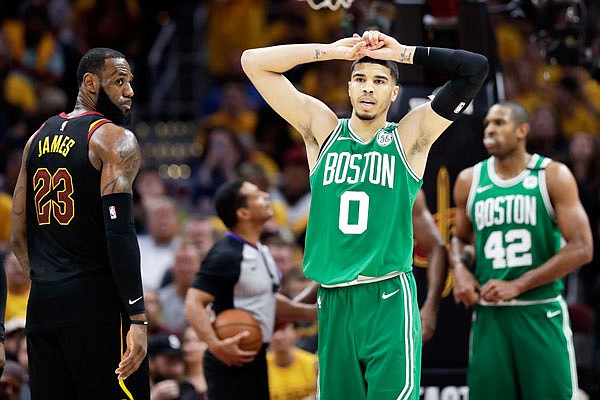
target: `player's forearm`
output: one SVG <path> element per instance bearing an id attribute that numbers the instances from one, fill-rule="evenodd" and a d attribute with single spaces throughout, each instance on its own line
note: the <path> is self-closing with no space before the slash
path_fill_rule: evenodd
<path id="1" fill-rule="evenodd" d="M 540 266 L 527 272 L 513 281 L 519 289 L 520 294 L 526 292 L 554 281 L 562 278 L 583 265 L 591 262 L 593 254 L 593 249 L 591 243 L 581 242 L 576 243 L 568 243 L 556 254 Z"/>
<path id="2" fill-rule="evenodd" d="M 447 258 L 447 254 L 444 243 L 434 247 L 433 247 L 428 254 L 429 265 L 427 271 L 427 282 L 428 288 L 425 303 L 430 306 L 434 306 L 436 309 L 439 304 L 446 279 L 448 267 Z"/>
<path id="3" fill-rule="evenodd" d="M 319 284 L 316 282 L 312 281 L 306 288 L 295 297 L 294 296 L 293 301 L 300 303 L 314 303 L 316 302 Z"/>
<path id="4" fill-rule="evenodd" d="M 242 66 L 244 70 L 251 78 L 253 74 L 262 72 L 283 73 L 299 65 L 317 61 L 322 61 L 338 59 L 334 46 L 327 44 L 311 43 L 313 44 L 292 44 L 253 49 L 245 50 L 242 55 L 241 60 Z"/>
<path id="5" fill-rule="evenodd" d="M 278 318 L 287 321 L 311 321 L 317 318 L 316 306 L 313 304 L 309 304 L 299 303 L 291 300 L 279 293 L 276 293 L 276 314 Z"/>
<path id="6" fill-rule="evenodd" d="M 133 211 L 133 199 L 131 194 L 125 193 L 114 193 L 102 197 L 102 204 L 108 256 L 115 283 L 119 292 L 123 306 L 128 316 L 143 314 L 145 310 L 141 277 L 140 252 L 135 229 Z"/>
<path id="7" fill-rule="evenodd" d="M 472 251 L 469 251 L 470 244 L 455 236 L 451 237 L 451 246 L 448 255 L 449 266 L 451 270 L 458 270 L 462 268 L 468 269 L 468 267 L 473 263 L 473 258 Z"/>

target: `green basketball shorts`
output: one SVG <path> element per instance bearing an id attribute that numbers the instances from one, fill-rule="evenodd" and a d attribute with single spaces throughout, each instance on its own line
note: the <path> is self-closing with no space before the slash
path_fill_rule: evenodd
<path id="1" fill-rule="evenodd" d="M 419 399 L 422 334 L 413 273 L 404 273 L 398 276 L 377 282 L 344 287 L 320 288 L 317 302 L 319 329 L 318 341 L 319 375 L 317 400 L 392 400 Z"/>

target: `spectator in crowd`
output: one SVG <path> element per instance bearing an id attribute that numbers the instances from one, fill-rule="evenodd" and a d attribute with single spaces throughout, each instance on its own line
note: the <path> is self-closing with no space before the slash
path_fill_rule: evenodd
<path id="1" fill-rule="evenodd" d="M 6 38 L 10 51 L 13 67 L 6 78 L 4 94 L 8 103 L 18 107 L 26 115 L 30 117 L 38 115 L 42 120 L 65 107 L 67 99 L 63 91 L 57 86 L 64 71 L 64 58 L 61 47 L 50 28 L 47 6 L 39 3 L 31 2 L 25 7 L 22 19 L 6 20 L 3 26 L 2 33 Z"/>
<path id="2" fill-rule="evenodd" d="M 6 320 L 10 320 L 14 318 L 25 319 L 27 311 L 27 305 L 31 283 L 28 276 L 26 276 L 14 253 L 11 250 L 7 255 L 4 261 L 4 266 L 7 279 L 7 293 L 6 312 L 5 316 Z"/>
<path id="3" fill-rule="evenodd" d="M 173 334 L 168 334 L 158 333 L 149 338 L 148 350 L 151 384 L 151 400 L 204 400 L 207 398 L 202 394 L 196 392 L 194 385 L 187 381 L 184 376 L 185 368 L 181 343 L 178 337 Z"/>
<path id="4" fill-rule="evenodd" d="M 205 117 L 201 122 L 201 126 L 209 129 L 213 127 L 222 127 L 227 129 L 232 132 L 241 139 L 244 135 L 254 137 L 254 133 L 257 125 L 257 114 L 250 106 L 245 87 L 241 82 L 229 81 L 224 84 L 221 90 L 220 106 L 219 109 Z"/>
<path id="5" fill-rule="evenodd" d="M 313 399 L 316 393 L 318 364 L 316 355 L 295 346 L 298 336 L 292 323 L 285 323 L 274 332 L 267 355 L 267 361 L 269 381 L 270 400 L 306 400 Z"/>
<path id="6" fill-rule="evenodd" d="M 14 319 L 6 320 L 5 328 L 6 327 L 4 343 L 4 349 L 6 353 L 6 359 L 10 359 L 15 360 L 17 356 L 18 351 L 19 343 L 24 336 L 25 338 L 25 319 L 19 318 L 12 318 Z"/>
<path id="7" fill-rule="evenodd" d="M 245 153 L 242 144 L 232 131 L 223 127 L 213 127 L 208 132 L 203 154 L 199 164 L 191 179 L 192 189 L 192 200 L 199 212 L 210 213 L 212 209 L 212 201 L 216 191 L 221 185 L 227 181 L 237 177 L 237 166 L 245 160 Z"/>
<path id="8" fill-rule="evenodd" d="M 250 182 L 234 179 L 220 188 L 215 197 L 215 208 L 219 217 L 229 229 L 225 236 L 216 243 L 203 262 L 186 298 L 186 317 L 198 335 L 208 346 L 204 361 L 205 374 L 210 398 L 216 400 L 236 400 L 241 398 L 261 400 L 268 398 L 268 382 L 265 351 L 271 338 L 276 316 L 290 320 L 312 320 L 317 317 L 314 305 L 298 304 L 277 293 L 280 281 L 275 264 L 266 246 L 259 241 L 266 222 L 274 216 L 269 204 L 269 195 Z M 224 339 L 218 338 L 210 323 L 210 318 L 206 308 L 211 302 L 216 314 L 231 308 L 242 308 L 252 313 L 261 325 L 263 345 L 258 351 L 241 350 L 238 345 L 246 332 Z"/>
<path id="9" fill-rule="evenodd" d="M 302 256 L 301 251 L 298 245 L 292 242 L 285 240 L 280 235 L 275 235 L 266 241 L 270 252 L 277 265 L 280 275 L 284 276 L 292 270 L 301 270 L 301 264 Z"/>
<path id="10" fill-rule="evenodd" d="M 287 225 L 299 239 L 299 243 L 303 244 L 303 238 L 307 223 L 311 200 L 311 194 L 309 182 L 309 174 L 308 163 L 305 151 L 300 146 L 294 146 L 287 151 L 284 157 L 282 171 L 278 187 L 271 194 L 272 202 L 285 204 L 287 216 Z"/>
<path id="11" fill-rule="evenodd" d="M 188 242 L 196 246 L 199 252 L 200 260 L 202 261 L 210 249 L 218 239 L 219 235 L 212 220 L 208 215 L 202 214 L 193 214 L 188 217 L 184 225 L 183 236 L 184 241 Z"/>
<path id="12" fill-rule="evenodd" d="M 0 253 L 7 249 L 9 239 L 12 201 L 12 196 L 18 175 L 20 163 L 22 156 L 22 147 L 17 148 L 9 151 L 7 155 L 3 177 L 0 181 Z"/>
<path id="13" fill-rule="evenodd" d="M 0 400 L 19 400 L 21 395 L 22 387 L 25 377 L 25 372 L 22 366 L 15 361 L 11 360 L 8 360 L 4 368 L 4 372 L 0 378 Z"/>
<path id="14" fill-rule="evenodd" d="M 205 351 L 207 350 L 207 344 L 200 340 L 194 329 L 189 326 L 184 331 L 182 337 L 182 347 L 185 366 L 185 378 L 194 385 L 197 393 L 207 393 L 207 385 L 205 377 L 203 364 Z"/>
<path id="15" fill-rule="evenodd" d="M 173 281 L 167 285 L 159 289 L 159 296 L 163 318 L 162 322 L 165 327 L 181 335 L 184 329 L 188 324 L 184 313 L 185 299 L 187 291 L 200 267 L 201 260 L 199 251 L 195 245 L 184 241 L 175 252 L 175 257 L 173 265 L 171 269 L 173 278 Z"/>
<path id="16" fill-rule="evenodd" d="M 177 213 L 177 206 L 171 198 L 164 196 L 152 198 L 146 206 L 147 222 L 148 234 L 138 235 L 141 258 L 142 280 L 145 289 L 152 289 L 156 290 L 160 288 L 164 276 L 167 271 L 173 264 L 175 251 L 180 244 L 179 229 L 179 223 Z"/>
<path id="17" fill-rule="evenodd" d="M 174 334 L 176 333 L 167 328 L 163 324 L 163 315 L 160 301 L 158 291 L 149 289 L 144 289 L 144 298 L 148 323 L 148 335 L 159 333 L 163 333 Z"/>
<path id="18" fill-rule="evenodd" d="M 29 360 L 28 362 L 27 345 L 27 340 L 26 336 L 22 336 L 18 344 L 16 360 L 23 369 L 25 373 L 24 376 L 21 393 L 19 400 L 30 400 L 31 396 L 30 390 L 28 370 Z"/>

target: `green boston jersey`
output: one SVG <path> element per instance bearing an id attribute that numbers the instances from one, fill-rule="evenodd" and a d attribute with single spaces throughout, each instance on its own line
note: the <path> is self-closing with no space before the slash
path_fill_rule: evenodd
<path id="1" fill-rule="evenodd" d="M 366 278 L 376 278 L 398 271 L 410 271 L 412 267 L 413 235 L 412 226 L 412 207 L 422 181 L 409 166 L 397 131 L 397 124 L 389 123 L 377 132 L 369 143 L 365 143 L 350 128 L 348 119 L 341 119 L 336 128 L 324 144 L 310 175 L 312 197 L 306 237 L 304 268 L 306 276 L 322 284 L 331 285 L 343 284 Z"/>
<path id="2" fill-rule="evenodd" d="M 515 177 L 504 181 L 495 173 L 493 156 L 474 166 L 472 186 L 468 197 L 467 211 L 476 235 L 476 254 L 475 277 L 483 286 L 489 279 L 513 280 L 530 270 L 538 267 L 558 252 L 561 246 L 562 238 L 555 219 L 554 210 L 550 200 L 546 186 L 545 169 L 551 160 L 547 158 L 534 154 L 525 170 Z M 560 279 L 521 294 L 517 299 L 524 300 L 541 300 L 555 297 L 562 292 L 563 284 Z"/>

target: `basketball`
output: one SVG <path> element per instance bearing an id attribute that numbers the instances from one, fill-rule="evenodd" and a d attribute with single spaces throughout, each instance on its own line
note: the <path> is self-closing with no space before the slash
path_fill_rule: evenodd
<path id="1" fill-rule="evenodd" d="M 222 312 L 217 315 L 213 324 L 216 333 L 219 339 L 225 339 L 236 335 L 247 330 L 250 334 L 239 342 L 239 347 L 243 350 L 259 350 L 262 345 L 262 333 L 260 323 L 255 319 L 251 313 L 242 309 L 229 309 Z"/>

